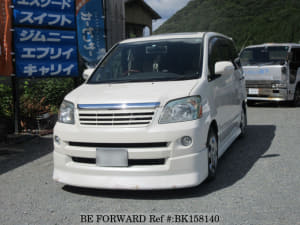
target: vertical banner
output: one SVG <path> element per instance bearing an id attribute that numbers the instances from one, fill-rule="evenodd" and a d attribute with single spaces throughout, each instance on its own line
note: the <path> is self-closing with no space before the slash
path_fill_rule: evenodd
<path id="1" fill-rule="evenodd" d="M 32 77 L 55 77 L 78 76 L 78 65 L 75 12 L 75 0 L 13 0 L 14 6 L 13 12 L 15 29 L 14 36 L 14 45 L 16 56 L 16 73 L 17 77 L 29 78 Z"/>
<path id="2" fill-rule="evenodd" d="M 13 0 L 14 6 L 14 25 L 35 27 L 36 26 L 49 28 L 56 29 L 54 28 L 63 29 L 76 29 L 75 22 L 75 15 L 74 0 L 58 0 L 60 1 L 52 0 Z"/>
<path id="3" fill-rule="evenodd" d="M 77 33 L 79 53 L 82 59 L 90 65 L 94 65 L 105 55 L 106 51 L 105 31 L 104 20 L 103 7 L 102 0 L 76 0 L 76 11 L 77 29 Z"/>
<path id="4" fill-rule="evenodd" d="M 20 28 L 15 28 L 14 43 L 15 43 L 16 63 L 16 73 L 18 77 L 42 77 L 65 76 L 77 76 L 78 74 L 77 53 L 76 32 L 72 30 L 58 30 L 42 29 Z"/>
<path id="5" fill-rule="evenodd" d="M 10 7 L 11 3 L 11 0 L 1 0 L 0 3 L 0 75 L 9 76 L 13 73 L 13 68 L 11 52 L 12 52 L 12 32 L 10 31 L 11 27 L 12 15 Z"/>

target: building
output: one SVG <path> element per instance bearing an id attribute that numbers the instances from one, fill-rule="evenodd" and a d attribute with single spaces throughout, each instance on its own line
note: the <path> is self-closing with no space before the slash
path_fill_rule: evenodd
<path id="1" fill-rule="evenodd" d="M 146 3 L 142 0 L 125 0 L 125 22 L 126 38 L 137 37 L 143 36 L 143 32 L 144 28 L 148 27 L 150 32 L 151 35 L 152 33 L 152 21 L 154 20 L 161 19 L 161 16 L 155 11 Z"/>

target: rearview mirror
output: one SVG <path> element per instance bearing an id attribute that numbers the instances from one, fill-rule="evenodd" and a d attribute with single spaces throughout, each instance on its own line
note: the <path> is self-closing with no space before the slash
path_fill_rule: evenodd
<path id="1" fill-rule="evenodd" d="M 232 62 L 228 61 L 220 61 L 215 63 L 215 74 L 218 75 L 228 75 L 233 73 L 234 71 L 234 66 Z"/>
<path id="2" fill-rule="evenodd" d="M 89 69 L 85 69 L 83 72 L 82 76 L 84 80 L 86 80 L 90 77 L 94 70 L 94 68 L 87 68 Z"/>

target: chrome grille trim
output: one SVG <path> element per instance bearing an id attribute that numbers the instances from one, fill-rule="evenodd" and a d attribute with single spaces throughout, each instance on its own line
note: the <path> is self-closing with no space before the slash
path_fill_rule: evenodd
<path id="1" fill-rule="evenodd" d="M 272 84 L 276 83 L 275 82 L 275 81 L 272 80 L 268 81 L 258 80 L 260 81 L 252 80 L 246 80 L 246 87 L 249 88 L 272 88 Z"/>
<path id="2" fill-rule="evenodd" d="M 126 103 L 108 104 L 79 104 L 77 105 L 78 109 L 106 109 L 110 110 L 133 109 L 138 109 L 143 108 L 141 109 L 150 108 L 155 108 L 160 106 L 160 102 L 151 102 L 147 103 Z"/>
<path id="3" fill-rule="evenodd" d="M 90 104 L 86 105 L 78 104 L 78 116 L 80 125 L 87 126 L 105 126 L 103 127 L 112 126 L 136 126 L 136 127 L 149 125 L 152 121 L 155 114 L 155 109 L 161 104 L 157 102 L 152 103 L 127 103 L 126 105 L 122 104 L 98 104 L 92 105 Z"/>

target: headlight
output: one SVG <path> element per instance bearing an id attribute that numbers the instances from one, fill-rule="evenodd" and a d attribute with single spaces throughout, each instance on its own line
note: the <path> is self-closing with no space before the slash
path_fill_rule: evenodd
<path id="1" fill-rule="evenodd" d="M 64 100 L 61 105 L 60 108 L 59 112 L 58 121 L 62 123 L 73 124 L 74 124 L 74 104 L 70 102 Z"/>
<path id="2" fill-rule="evenodd" d="M 201 99 L 199 96 L 194 96 L 192 97 L 188 97 L 180 99 L 170 101 L 164 108 L 163 112 L 160 118 L 159 123 L 162 124 L 180 122 L 186 121 L 195 120 L 201 117 L 202 116 L 202 112 Z"/>

